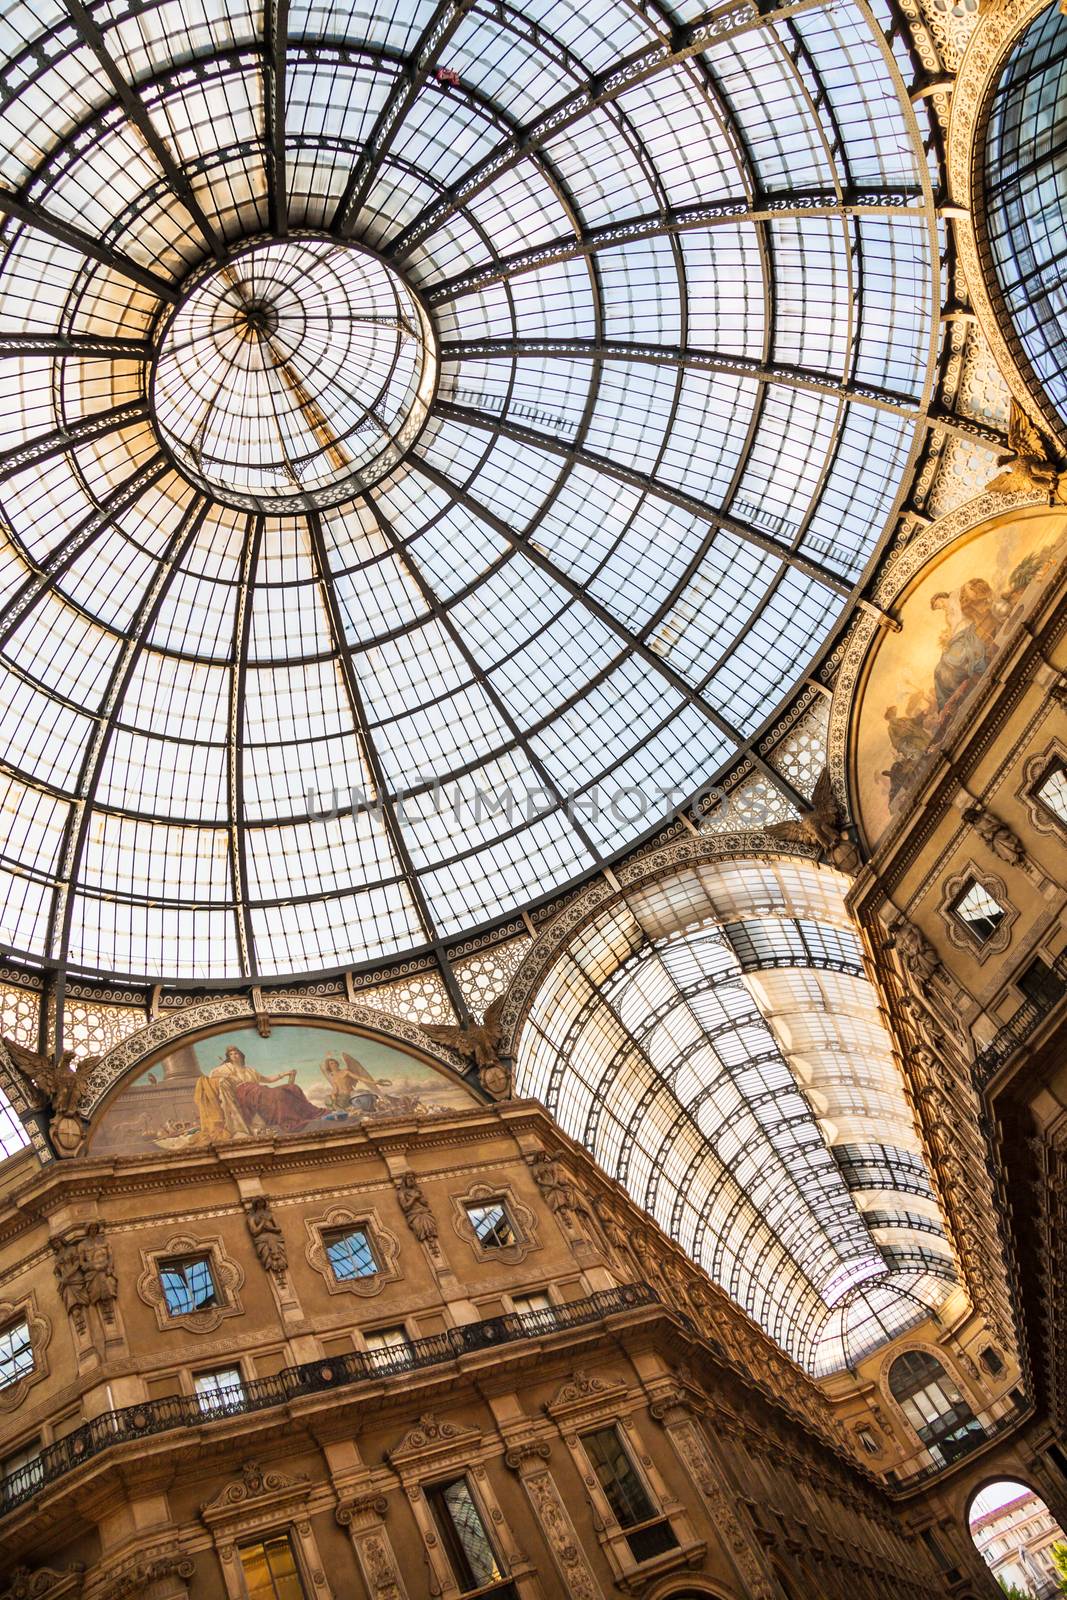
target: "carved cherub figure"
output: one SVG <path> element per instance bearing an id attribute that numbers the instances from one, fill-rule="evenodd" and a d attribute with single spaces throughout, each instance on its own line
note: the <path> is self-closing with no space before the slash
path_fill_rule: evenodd
<path id="1" fill-rule="evenodd" d="M 5 1036 L 3 1042 L 12 1062 L 30 1081 L 39 1094 L 39 1104 L 47 1104 L 53 1112 L 48 1131 L 57 1154 L 66 1157 L 76 1155 L 84 1144 L 85 1124 L 77 1109 L 83 1094 L 86 1081 L 101 1059 L 98 1055 L 84 1058 L 73 1068 L 74 1052 L 68 1049 L 55 1058 L 31 1050 Z"/>
<path id="2" fill-rule="evenodd" d="M 834 795 L 829 768 L 824 768 L 813 790 L 810 809 L 798 819 L 770 825 L 765 831 L 773 837 L 792 843 L 815 844 L 837 869 L 851 876 L 858 870 L 861 859 L 856 845 L 848 836 L 843 818 Z"/>
<path id="3" fill-rule="evenodd" d="M 436 1041 L 450 1047 L 482 1069 L 499 1066 L 499 1047 L 502 1035 L 500 1020 L 504 999 L 502 994 L 486 1009 L 481 1024 L 470 1018 L 459 1026 L 425 1025 L 423 1031 Z"/>

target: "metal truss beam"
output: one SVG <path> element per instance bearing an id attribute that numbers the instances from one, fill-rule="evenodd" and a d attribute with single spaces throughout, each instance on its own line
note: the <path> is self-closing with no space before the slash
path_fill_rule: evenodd
<path id="1" fill-rule="evenodd" d="M 27 334 L 0 334 L 0 357 L 77 357 L 105 359 L 146 361 L 151 358 L 152 350 L 148 341 L 91 335 Z"/>
<path id="2" fill-rule="evenodd" d="M 783 21 L 792 16 L 824 5 L 827 0 L 788 0 L 761 10 L 757 0 L 730 0 L 697 16 L 693 21 L 664 33 L 654 42 L 620 59 L 608 71 L 592 76 L 491 152 L 441 198 L 423 209 L 383 252 L 398 259 L 404 256 L 474 196 L 544 144 L 593 111 L 611 103 L 634 87 L 710 48 L 720 39 L 730 38 Z"/>
<path id="3" fill-rule="evenodd" d="M 20 552 L 32 572 L 0 612 L 0 646 L 5 645 L 19 625 L 24 614 L 44 593 L 54 588 L 63 573 L 91 540 L 139 495 L 171 470 L 161 451 L 157 453 L 134 474 L 120 485 L 101 505 L 56 544 L 41 563 L 32 562 L 25 551 Z"/>
<path id="4" fill-rule="evenodd" d="M 348 179 L 331 223 L 331 232 L 347 235 L 376 179 L 391 145 L 406 116 L 425 84 L 427 76 L 473 4 L 475 0 L 440 0 L 392 87 Z"/>
<path id="5" fill-rule="evenodd" d="M 848 582 L 816 560 L 733 516 L 707 504 L 694 495 L 666 484 L 650 475 L 622 465 L 600 454 L 571 444 L 554 436 L 439 398 L 435 404 L 435 412 L 443 417 L 523 442 L 578 465 L 582 465 L 672 504 L 815 578 L 837 594 L 848 595 L 853 591 Z M 425 471 L 426 464 L 420 461 L 418 466 Z M 522 540 L 525 550 L 531 548 Z"/>
<path id="6" fill-rule="evenodd" d="M 0 454 L 0 483 L 5 482 L 20 471 L 74 448 L 88 440 L 104 436 L 131 424 L 146 420 L 148 416 L 147 404 L 143 397 L 78 420 L 69 426 L 63 426 Z"/>
<path id="7" fill-rule="evenodd" d="M 83 230 L 52 215 L 36 202 L 21 197 L 5 189 L 0 189 L 0 217 L 8 217 L 34 229 L 106 266 L 147 290 L 157 298 L 174 305 L 181 299 L 178 289 L 156 274 L 143 267 L 122 251 L 108 245 Z"/>
<path id="8" fill-rule="evenodd" d="M 244 820 L 243 769 L 244 743 L 243 737 L 247 668 L 252 621 L 252 589 L 264 533 L 265 517 L 258 515 L 248 519 L 235 612 L 231 661 L 227 732 L 228 839 L 237 941 L 242 973 L 253 978 L 259 974 L 249 904 L 246 830 Z"/>
<path id="9" fill-rule="evenodd" d="M 330 580 L 330 568 L 320 513 L 309 509 L 307 519 L 311 540 L 312 563 L 321 594 L 336 658 L 352 713 L 357 742 L 364 755 L 382 812 L 393 857 L 405 882 L 428 945 L 432 948 L 456 1015 L 462 1019 L 470 1013 L 448 960 L 406 840 L 396 806 L 392 802 L 382 763 L 370 731 L 370 722 L 346 638 L 345 625 L 335 586 Z"/>
<path id="10" fill-rule="evenodd" d="M 174 158 L 153 122 L 140 96 L 123 75 L 108 48 L 103 32 L 80 0 L 64 0 L 69 17 L 83 45 L 91 52 L 114 91 L 127 117 L 148 147 L 172 189 L 192 218 L 215 259 L 222 262 L 224 254 L 219 238 L 200 205 L 191 184 Z"/>
<path id="11" fill-rule="evenodd" d="M 545 244 L 499 258 L 482 267 L 471 269 L 424 291 L 424 298 L 430 306 L 457 299 L 468 293 L 538 269 L 654 237 L 666 237 L 723 226 L 767 224 L 785 219 L 826 218 L 832 219 L 911 215 L 920 221 L 926 214 L 920 209 L 921 189 L 851 189 L 847 190 L 819 189 L 763 194 L 758 205 L 744 197 L 719 200 L 689 207 L 639 214 L 577 234 L 562 236 Z"/>
<path id="12" fill-rule="evenodd" d="M 288 189 L 285 130 L 286 73 L 289 13 L 289 0 L 265 0 L 264 25 L 264 116 L 269 178 L 269 210 L 271 230 L 276 237 L 285 237 L 288 230 Z"/>
<path id="13" fill-rule="evenodd" d="M 550 358 L 622 361 L 709 371 L 801 389 L 862 404 L 912 419 L 918 417 L 920 404 L 917 397 L 839 379 L 832 374 L 783 364 L 767 363 L 704 349 L 648 345 L 621 341 L 574 339 L 547 340 L 498 338 L 445 343 L 439 347 L 440 360 Z"/>
<path id="14" fill-rule="evenodd" d="M 145 645 L 152 632 L 175 576 L 180 572 L 208 513 L 208 502 L 202 501 L 192 506 L 181 519 L 159 561 L 153 579 L 144 594 L 113 668 L 92 735 L 86 749 L 76 787 L 77 800 L 71 806 L 59 858 L 62 864 L 53 895 L 50 919 L 49 949 L 59 956 L 59 969 L 56 980 L 56 1040 L 62 1042 L 62 1018 L 66 981 L 66 965 L 73 916 L 74 886 L 105 758 L 114 732 L 116 708 L 121 704 Z"/>

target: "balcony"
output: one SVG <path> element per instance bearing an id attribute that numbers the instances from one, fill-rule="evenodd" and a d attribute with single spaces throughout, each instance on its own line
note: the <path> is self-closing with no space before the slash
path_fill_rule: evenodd
<path id="1" fill-rule="evenodd" d="M 457 1327 L 394 1347 L 333 1357 L 287 1367 L 273 1377 L 258 1379 L 213 1394 L 171 1396 L 103 1413 L 42 1450 L 7 1476 L 0 1491 L 0 1514 L 7 1513 L 71 1471 L 112 1448 L 174 1430 L 198 1426 L 224 1418 L 284 1406 L 296 1398 L 350 1388 L 452 1361 L 463 1356 L 584 1326 L 618 1313 L 662 1303 L 648 1284 L 638 1283 L 601 1291 L 583 1300 L 521 1314 L 509 1314 Z"/>
<path id="2" fill-rule="evenodd" d="M 1064 950 L 1048 968 L 1049 980 L 1046 994 L 1025 1000 L 1008 1022 L 1001 1027 L 992 1040 L 978 1055 L 975 1062 L 976 1081 L 981 1089 L 1059 1006 L 1067 995 L 1067 950 Z"/>

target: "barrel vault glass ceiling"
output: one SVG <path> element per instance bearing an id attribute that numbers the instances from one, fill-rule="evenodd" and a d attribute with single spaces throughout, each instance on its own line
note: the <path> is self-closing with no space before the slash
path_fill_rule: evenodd
<path id="1" fill-rule="evenodd" d="M 236 0 L 3 0 L 0 4 L 0 351 L 4 418 L 0 468 L 4 955 L 92 974 L 193 981 L 325 972 L 455 938 L 587 873 L 625 848 L 752 743 L 835 627 L 905 488 L 930 393 L 938 263 L 928 168 L 877 8 L 858 0 L 669 7 L 654 0 L 275 1 L 267 10 Z"/>
<path id="2" fill-rule="evenodd" d="M 746 860 L 689 867 L 647 887 L 633 888 L 566 939 L 542 975 L 520 1038 L 516 1064 L 517 1090 L 545 1101 L 559 1121 L 698 1263 L 796 1359 L 819 1377 L 843 1370 L 942 1306 L 956 1280 L 953 1260 L 881 1014 L 843 898 L 847 879 L 810 863 Z"/>

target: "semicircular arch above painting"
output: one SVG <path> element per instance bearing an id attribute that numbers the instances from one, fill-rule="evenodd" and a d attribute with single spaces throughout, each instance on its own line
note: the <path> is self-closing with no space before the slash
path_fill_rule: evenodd
<path id="1" fill-rule="evenodd" d="M 317 1021 L 296 1019 L 275 1022 L 265 1038 L 253 1022 L 230 1022 L 170 1040 L 123 1075 L 93 1119 L 88 1152 L 92 1156 L 180 1153 L 222 1142 L 263 1138 L 290 1138 L 354 1128 L 377 1117 L 434 1117 L 472 1108 L 480 1098 L 455 1075 L 395 1043 L 350 1028 Z"/>
<path id="2" fill-rule="evenodd" d="M 909 805 L 941 752 L 977 708 L 983 687 L 989 684 L 1067 557 L 1067 511 L 1046 504 L 1015 507 L 961 529 L 957 515 L 944 519 L 944 539 L 937 543 L 938 527 L 929 530 L 929 538 L 905 548 L 898 563 L 887 573 L 877 600 L 897 629 L 878 628 L 872 620 L 858 635 L 843 663 L 831 725 L 847 720 L 847 785 L 854 815 L 868 850 L 873 850 L 899 819 L 909 814 Z"/>

